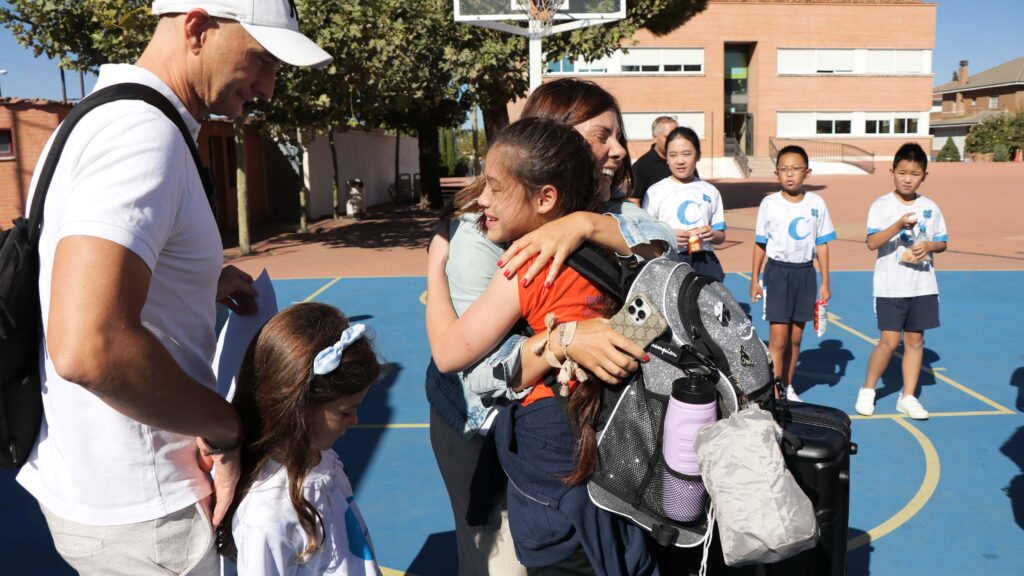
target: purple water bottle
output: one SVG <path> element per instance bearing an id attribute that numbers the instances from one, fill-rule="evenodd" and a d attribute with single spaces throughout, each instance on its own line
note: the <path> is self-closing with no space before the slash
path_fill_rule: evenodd
<path id="1" fill-rule="evenodd" d="M 693 481 L 678 477 L 667 471 L 663 474 L 662 499 L 663 509 L 666 516 L 676 521 L 686 523 L 697 521 L 703 517 L 705 509 L 706 490 L 701 479 L 694 442 L 697 432 L 704 426 L 712 423 L 717 419 L 715 383 L 707 373 L 693 371 L 685 377 L 675 380 L 666 411 L 663 435 L 663 453 L 666 464 L 674 472 L 696 477 Z"/>

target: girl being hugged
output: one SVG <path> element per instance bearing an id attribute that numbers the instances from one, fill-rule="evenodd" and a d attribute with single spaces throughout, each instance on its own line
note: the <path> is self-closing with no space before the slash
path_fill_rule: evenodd
<path id="1" fill-rule="evenodd" d="M 679 259 L 690 264 L 696 272 L 724 281 L 724 272 L 712 246 L 724 243 L 726 236 L 726 228 L 722 198 L 716 187 L 707 182 L 696 178 L 696 167 L 701 155 L 699 136 L 691 129 L 680 125 L 666 137 L 666 159 L 672 175 L 650 187 L 644 199 L 643 207 L 655 218 L 669 224 L 675 232 Z"/>
<path id="2" fill-rule="evenodd" d="M 344 315 L 334 307 L 317 303 L 301 303 L 282 311 L 266 324 L 249 347 L 240 372 L 233 402 L 241 417 L 246 442 L 242 450 L 242 472 L 231 511 L 226 518 L 218 545 L 224 555 L 237 557 L 238 574 L 282 575 L 319 574 L 359 576 L 380 574 L 365 523 L 355 503 L 350 482 L 332 445 L 357 421 L 357 408 L 382 371 L 361 323 L 350 325 Z"/>
<path id="3" fill-rule="evenodd" d="M 529 261 L 514 274 L 494 276 L 484 293 L 458 318 L 449 298 L 435 298 L 433 294 L 447 295 L 447 280 L 444 274 L 448 245 L 442 236 L 434 236 L 428 258 L 427 328 L 433 357 L 442 373 L 465 369 L 489 352 L 523 318 L 537 334 L 546 336 L 540 347 L 522 353 L 543 356 L 554 367 L 560 368 L 558 398 L 550 387 L 538 383 L 521 402 L 500 411 L 493 425 L 499 458 L 511 481 L 508 487 L 508 519 L 518 559 L 528 569 L 570 570 L 583 565 L 607 575 L 641 575 L 657 573 L 640 530 L 616 516 L 595 507 L 588 498 L 585 482 L 593 470 L 597 454 L 595 422 L 601 406 L 600 379 L 587 374 L 568 358 L 577 321 L 606 315 L 605 294 L 573 269 L 563 270 L 553 282 L 525 282 Z M 478 199 L 488 239 L 494 242 L 510 242 L 570 212 L 595 209 L 608 200 L 608 191 L 600 192 L 590 146 L 575 129 L 557 121 L 528 117 L 502 129 L 489 148 L 486 165 L 486 188 Z M 644 356 L 633 343 L 623 338 L 616 346 L 624 362 L 627 355 Z M 537 276 L 546 276 L 546 266 Z"/>

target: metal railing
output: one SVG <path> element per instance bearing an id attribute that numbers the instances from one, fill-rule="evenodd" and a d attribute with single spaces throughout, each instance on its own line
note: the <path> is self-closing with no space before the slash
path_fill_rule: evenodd
<path id="1" fill-rule="evenodd" d="M 751 170 L 748 157 L 736 139 L 730 136 L 725 139 L 725 145 L 726 155 L 732 155 L 744 178 L 748 178 L 751 174 Z"/>
<path id="2" fill-rule="evenodd" d="M 821 161 L 841 162 L 849 164 L 870 173 L 874 173 L 875 169 L 874 158 L 874 153 L 850 144 L 821 140 L 769 137 L 769 152 L 772 163 L 776 162 L 778 150 L 788 145 L 797 145 L 803 147 L 811 159 Z"/>

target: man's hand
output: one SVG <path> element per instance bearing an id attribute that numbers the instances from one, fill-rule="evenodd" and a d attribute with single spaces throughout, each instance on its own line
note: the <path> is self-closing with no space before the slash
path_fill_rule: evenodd
<path id="1" fill-rule="evenodd" d="M 233 500 L 236 486 L 240 478 L 241 468 L 240 447 L 227 452 L 211 455 L 207 455 L 211 448 L 202 438 L 196 438 L 199 451 L 199 462 L 201 469 L 207 472 L 213 472 L 213 491 L 214 508 L 211 523 L 216 528 L 224 519 Z"/>
<path id="2" fill-rule="evenodd" d="M 231 265 L 223 268 L 218 280 L 216 301 L 227 307 L 235 313 L 242 315 L 256 314 L 257 309 L 255 301 L 256 293 L 252 286 L 253 278 L 248 274 Z"/>

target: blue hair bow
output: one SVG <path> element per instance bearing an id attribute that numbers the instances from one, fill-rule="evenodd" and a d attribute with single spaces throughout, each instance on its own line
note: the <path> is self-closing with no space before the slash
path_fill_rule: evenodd
<path id="1" fill-rule="evenodd" d="M 338 342 L 329 347 L 324 349 L 318 353 L 313 362 L 313 371 L 310 377 L 311 380 L 314 375 L 325 375 L 330 373 L 337 369 L 341 362 L 344 350 L 363 335 L 365 332 L 365 325 L 361 324 L 353 324 L 342 332 Z"/>

